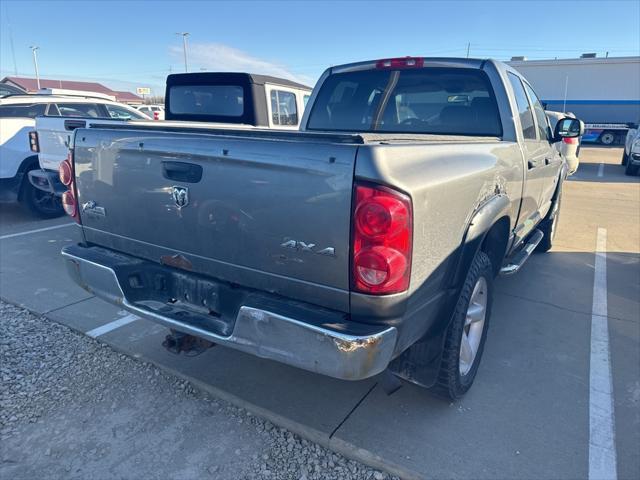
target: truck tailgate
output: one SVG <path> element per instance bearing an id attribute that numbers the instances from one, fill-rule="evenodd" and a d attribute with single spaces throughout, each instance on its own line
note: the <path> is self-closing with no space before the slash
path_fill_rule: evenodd
<path id="1" fill-rule="evenodd" d="M 313 302 L 347 312 L 349 307 L 349 249 L 352 184 L 357 145 L 322 140 L 304 142 L 280 136 L 244 137 L 200 133 L 111 129 L 81 129 L 75 134 L 74 155 L 78 200 L 85 239 L 91 243 L 235 284 Z"/>

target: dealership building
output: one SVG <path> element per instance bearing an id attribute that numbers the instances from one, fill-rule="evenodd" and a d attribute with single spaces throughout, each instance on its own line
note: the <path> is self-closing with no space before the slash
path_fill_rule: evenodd
<path id="1" fill-rule="evenodd" d="M 571 59 L 539 60 L 528 60 L 524 57 L 513 57 L 509 64 L 525 76 L 532 85 L 549 110 L 564 112 L 571 112 L 587 123 L 640 123 L 640 57 L 615 57 L 599 58 L 592 54 L 584 54 L 581 58 Z"/>

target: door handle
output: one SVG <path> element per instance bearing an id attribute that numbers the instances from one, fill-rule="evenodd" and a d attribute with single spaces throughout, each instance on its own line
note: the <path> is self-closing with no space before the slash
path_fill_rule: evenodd
<path id="1" fill-rule="evenodd" d="M 86 126 L 86 122 L 82 120 L 65 120 L 64 122 L 64 126 L 65 130 L 70 131 L 72 131 L 78 128 L 83 128 Z"/>
<path id="2" fill-rule="evenodd" d="M 167 179 L 179 182 L 196 183 L 200 181 L 202 177 L 203 169 L 201 165 L 183 162 L 165 161 L 162 162 L 163 176 Z"/>
<path id="3" fill-rule="evenodd" d="M 536 167 L 536 163 L 534 161 L 530 160 L 528 160 L 527 165 L 528 165 L 528 169 L 532 169 Z"/>
<path id="4" fill-rule="evenodd" d="M 550 158 L 545 158 L 545 165 L 550 165 L 552 163 L 552 159 Z"/>

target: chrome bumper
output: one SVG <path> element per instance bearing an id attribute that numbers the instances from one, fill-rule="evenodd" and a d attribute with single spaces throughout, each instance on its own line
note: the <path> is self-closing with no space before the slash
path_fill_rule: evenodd
<path id="1" fill-rule="evenodd" d="M 78 285 L 96 296 L 126 309 L 135 314 L 174 329 L 203 338 L 260 357 L 277 361 L 317 373 L 345 380 L 359 380 L 375 375 L 386 369 L 393 356 L 397 335 L 396 327 L 372 326 L 366 334 L 355 335 L 312 324 L 265 310 L 243 305 L 239 309 L 231 335 L 224 336 L 181 322 L 129 301 L 126 297 L 115 270 L 106 265 L 84 258 L 77 252 L 84 249 L 74 246 L 63 249 L 62 254 L 65 259 L 69 274 Z"/>

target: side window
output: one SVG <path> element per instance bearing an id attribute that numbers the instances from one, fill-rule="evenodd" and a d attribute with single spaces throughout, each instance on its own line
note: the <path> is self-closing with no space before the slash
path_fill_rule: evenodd
<path id="1" fill-rule="evenodd" d="M 17 104 L 0 105 L 0 118 L 5 117 L 34 118 L 45 114 L 46 106 L 48 104 L 42 103 L 37 104 L 27 104 L 23 105 Z"/>
<path id="2" fill-rule="evenodd" d="M 280 125 L 295 126 L 298 122 L 298 118 L 295 93 L 277 90 L 271 90 L 271 102 L 272 120 L 274 125 Z"/>
<path id="3" fill-rule="evenodd" d="M 550 135 L 550 131 L 548 127 L 546 115 L 542 104 L 533 90 L 525 81 L 525 88 L 533 104 L 535 114 L 538 126 L 539 136 L 541 140 L 545 139 L 549 142 L 551 140 Z"/>
<path id="4" fill-rule="evenodd" d="M 303 106 L 306 108 L 308 102 L 310 98 L 310 95 L 304 95 L 303 100 Z"/>
<path id="5" fill-rule="evenodd" d="M 140 119 L 145 117 L 141 114 L 133 112 L 125 108 L 116 105 L 104 104 L 111 118 L 127 120 L 134 119 Z"/>
<path id="6" fill-rule="evenodd" d="M 65 104 L 58 104 L 58 108 L 62 116 L 75 117 L 92 117 L 97 118 L 101 116 L 97 107 L 97 105 L 88 103 L 67 103 Z"/>
<path id="7" fill-rule="evenodd" d="M 509 80 L 514 91 L 524 138 L 536 140 L 536 128 L 534 122 L 533 113 L 521 81 L 517 76 L 510 73 L 508 73 Z"/>

